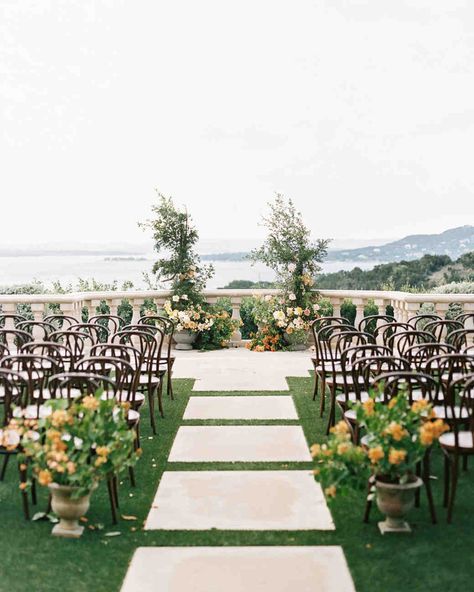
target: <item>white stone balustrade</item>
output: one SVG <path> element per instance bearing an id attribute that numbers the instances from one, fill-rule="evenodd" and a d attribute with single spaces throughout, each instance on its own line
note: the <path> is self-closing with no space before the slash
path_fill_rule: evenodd
<path id="1" fill-rule="evenodd" d="M 80 320 L 83 307 L 87 308 L 90 316 L 97 314 L 97 308 L 102 301 L 108 305 L 112 314 L 116 314 L 119 306 L 123 300 L 129 301 L 133 311 L 132 323 L 136 323 L 140 315 L 140 309 L 146 300 L 151 300 L 159 309 L 170 295 L 170 291 L 130 291 L 100 292 L 34 295 L 0 295 L 0 305 L 4 314 L 15 314 L 19 304 L 30 304 L 35 320 L 41 320 L 47 304 L 59 304 L 62 313 L 75 317 Z M 364 308 L 370 301 L 375 303 L 380 313 L 384 315 L 387 306 L 393 306 L 395 318 L 399 321 L 406 321 L 418 312 L 422 304 L 432 304 L 437 314 L 444 318 L 450 304 L 457 303 L 463 307 L 464 312 L 474 312 L 474 294 L 436 294 L 430 293 L 422 294 L 399 292 L 344 290 L 321 290 L 318 294 L 332 303 L 334 316 L 340 315 L 342 302 L 349 300 L 356 306 L 356 324 L 364 317 Z M 204 294 L 207 301 L 214 304 L 219 298 L 229 298 L 232 306 L 232 318 L 240 320 L 240 304 L 245 297 L 260 295 L 277 294 L 278 290 L 207 290 Z M 240 345 L 242 341 L 241 333 L 237 330 L 232 337 L 232 345 Z M 13 328 L 13 320 L 7 319 L 6 328 Z"/>

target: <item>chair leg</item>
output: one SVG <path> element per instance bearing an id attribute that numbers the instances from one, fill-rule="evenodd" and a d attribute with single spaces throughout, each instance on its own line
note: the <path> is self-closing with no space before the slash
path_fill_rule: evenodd
<path id="1" fill-rule="evenodd" d="M 462 465 L 463 471 L 467 471 L 468 469 L 468 455 L 464 455 L 462 461 L 463 459 Z"/>
<path id="2" fill-rule="evenodd" d="M 415 494 L 415 507 L 418 508 L 420 507 L 420 488 L 417 488 Z M 417 477 L 421 478 L 421 464 L 420 462 L 416 464 L 416 466 L 415 473 Z"/>
<path id="3" fill-rule="evenodd" d="M 32 503 L 33 505 L 37 505 L 37 498 L 36 483 L 36 479 L 33 479 L 32 482 L 31 493 Z"/>
<path id="4" fill-rule="evenodd" d="M 168 365 L 167 380 L 167 393 L 168 397 L 172 400 L 174 400 L 174 396 L 172 380 L 172 365 Z"/>
<path id="5" fill-rule="evenodd" d="M 426 490 L 428 502 L 432 523 L 432 524 L 436 524 L 437 520 L 431 487 L 430 472 L 430 460 L 431 450 L 428 450 L 425 455 L 423 462 L 423 478 Z"/>
<path id="6" fill-rule="evenodd" d="M 150 424 L 154 435 L 156 435 L 157 431 L 156 430 L 156 426 L 154 410 L 154 392 L 152 387 L 150 386 L 147 390 L 147 395 L 149 408 L 150 418 Z"/>
<path id="7" fill-rule="evenodd" d="M 164 418 L 164 414 L 162 401 L 163 383 L 163 376 L 156 390 L 157 393 L 158 407 L 161 417 Z"/>
<path id="8" fill-rule="evenodd" d="M 113 478 L 109 478 L 108 480 L 107 478 L 107 485 L 112 516 L 112 520 L 113 524 L 117 524 L 117 515 L 116 508 L 115 495 L 113 489 Z"/>
<path id="9" fill-rule="evenodd" d="M 28 495 L 26 490 L 22 489 L 21 492 L 24 516 L 26 520 L 30 519 L 28 499 Z M 26 470 L 22 469 L 19 464 L 18 468 L 19 468 L 20 483 L 27 483 L 27 477 Z M 8 459 L 8 454 L 7 457 Z"/>
<path id="10" fill-rule="evenodd" d="M 0 475 L 0 481 L 3 481 L 5 476 L 6 471 L 8 464 L 10 456 L 9 454 L 5 454 L 4 460 L 3 462 L 2 469 Z"/>
<path id="11" fill-rule="evenodd" d="M 325 375 L 323 372 L 321 379 L 321 389 L 320 410 L 320 417 L 324 417 L 323 416 L 325 410 L 326 390 L 326 384 Z"/>
<path id="12" fill-rule="evenodd" d="M 443 504 L 443 508 L 448 506 L 450 486 L 450 461 L 449 457 L 447 453 L 445 453 L 444 466 L 444 483 Z"/>
<path id="13" fill-rule="evenodd" d="M 335 425 L 335 414 L 336 390 L 336 386 L 334 382 L 330 388 L 330 409 L 328 421 L 326 431 L 327 436 L 330 432 L 330 428 Z"/>
<path id="14" fill-rule="evenodd" d="M 371 476 L 368 481 L 367 493 L 367 497 L 366 501 L 364 514 L 363 521 L 365 523 L 369 523 L 370 511 L 371 511 L 372 503 L 373 503 L 371 497 L 372 489 L 374 484 L 374 480 Z"/>
<path id="15" fill-rule="evenodd" d="M 132 487 L 136 487 L 136 484 L 134 471 L 133 467 L 130 466 L 129 468 L 129 472 L 130 482 Z"/>
<path id="16" fill-rule="evenodd" d="M 120 507 L 119 501 L 118 488 L 118 479 L 115 475 L 112 480 L 113 491 L 114 495 L 116 509 Z"/>
<path id="17" fill-rule="evenodd" d="M 314 384 L 313 397 L 313 401 L 315 401 L 317 397 L 319 384 L 319 378 L 317 373 L 315 369 L 314 376 Z"/>
<path id="18" fill-rule="evenodd" d="M 450 523 L 452 522 L 452 516 L 455 498 L 457 486 L 459 467 L 459 456 L 456 454 L 451 466 L 451 480 L 452 480 L 448 506 L 447 522 Z"/>

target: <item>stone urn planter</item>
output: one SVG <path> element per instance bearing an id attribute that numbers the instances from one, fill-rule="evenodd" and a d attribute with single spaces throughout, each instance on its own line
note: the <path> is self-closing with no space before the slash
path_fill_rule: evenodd
<path id="1" fill-rule="evenodd" d="M 404 533 L 411 532 L 411 528 L 404 518 L 413 507 L 415 502 L 415 492 L 423 483 L 419 477 L 415 477 L 410 482 L 403 484 L 388 483 L 378 479 L 375 482 L 377 507 L 386 517 L 385 521 L 379 522 L 378 526 L 382 534 L 389 532 L 400 532 Z"/>
<path id="2" fill-rule="evenodd" d="M 305 351 L 308 347 L 308 342 L 307 338 L 302 341 L 302 337 L 301 333 L 293 333 L 289 334 L 285 331 L 284 338 L 286 343 L 291 351 Z"/>
<path id="3" fill-rule="evenodd" d="M 82 534 L 84 530 L 83 526 L 79 525 L 78 520 L 87 513 L 90 505 L 90 499 L 92 491 L 81 497 L 73 499 L 72 494 L 77 491 L 77 487 L 62 485 L 55 483 L 48 485 L 52 498 L 51 503 L 52 509 L 59 519 L 59 523 L 54 526 L 52 532 L 54 536 L 69 538 L 79 538 Z M 93 489 L 98 487 L 94 485 Z"/>
<path id="4" fill-rule="evenodd" d="M 176 350 L 193 350 L 193 345 L 197 337 L 197 333 L 185 330 L 177 331 L 174 333 L 175 347 Z"/>

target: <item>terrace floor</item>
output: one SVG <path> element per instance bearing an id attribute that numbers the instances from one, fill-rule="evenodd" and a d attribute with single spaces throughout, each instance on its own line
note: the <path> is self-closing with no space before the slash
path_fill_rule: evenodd
<path id="1" fill-rule="evenodd" d="M 335 500 L 328 509 L 319 485 L 312 479 L 308 445 L 324 440 L 325 422 L 318 417 L 319 405 L 313 402 L 309 352 L 253 353 L 239 349 L 214 352 L 178 352 L 174 401 L 165 400 L 165 418 L 158 421 L 158 436 L 151 435 L 146 409 L 142 418 L 142 457 L 136 468 L 137 486 L 132 488 L 126 475 L 122 476 L 119 490 L 122 519 L 116 527 L 111 524 L 106 488 L 102 484 L 94 494 L 83 538 L 66 542 L 50 536 L 51 523 L 44 521 L 23 522 L 15 467 L 10 465 L 5 482 L 0 483 L 0 553 L 2 557 L 0 591 L 19 592 L 34 589 L 43 592 L 63 592 L 65 583 L 71 592 L 222 592 L 289 592 L 394 592 L 399 590 L 445 592 L 471 589 L 474 568 L 465 556 L 474 536 L 474 487 L 469 472 L 461 476 L 453 524 L 448 527 L 441 504 L 442 461 L 437 450 L 432 469 L 438 480 L 433 482 L 439 525 L 431 525 L 426 500 L 410 516 L 412 535 L 380 535 L 377 526 L 380 515 L 375 508 L 369 525 L 361 523 L 365 496 L 359 492 Z M 46 491 L 41 490 L 38 511 L 46 506 Z M 221 377 L 220 387 L 214 382 L 216 373 Z"/>

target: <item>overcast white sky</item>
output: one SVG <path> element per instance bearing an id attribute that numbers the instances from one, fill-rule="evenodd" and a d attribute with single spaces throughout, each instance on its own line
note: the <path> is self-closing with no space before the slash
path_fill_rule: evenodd
<path id="1" fill-rule="evenodd" d="M 155 187 L 189 207 L 203 238 L 261 236 L 257 221 L 275 190 L 293 197 L 317 237 L 395 237 L 414 232 L 434 232 L 474 222 L 474 2 L 470 0 L 141 0 L 0 0 L 0 194 L 2 218 L 0 244 L 72 240 L 99 241 L 144 240 L 135 222 L 147 218 Z"/>

